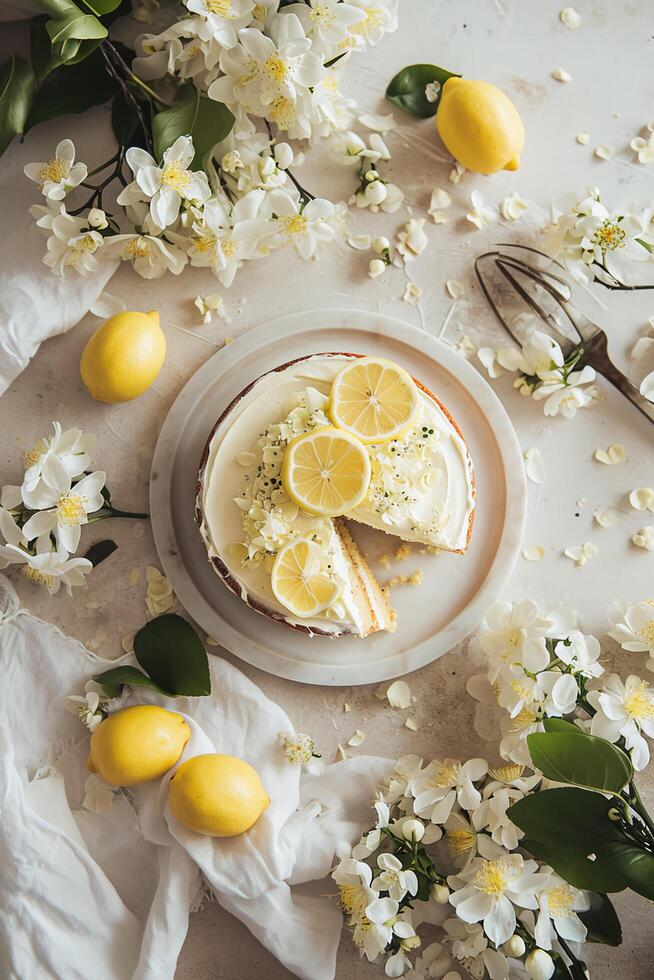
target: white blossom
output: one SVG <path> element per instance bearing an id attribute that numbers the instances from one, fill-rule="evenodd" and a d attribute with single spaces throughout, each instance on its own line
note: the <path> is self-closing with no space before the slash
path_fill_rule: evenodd
<path id="1" fill-rule="evenodd" d="M 650 752 L 648 744 L 642 733 L 654 738 L 654 688 L 648 686 L 646 682 L 634 675 L 628 676 L 624 682 L 615 674 L 610 674 L 603 680 L 601 689 L 591 690 L 587 695 L 589 703 L 597 710 L 591 721 L 591 733 L 615 743 L 620 737 L 624 738 L 626 747 L 630 754 L 635 769 L 639 771 L 645 768 L 649 762 Z"/>
<path id="2" fill-rule="evenodd" d="M 130 147 L 126 154 L 126 161 L 134 175 L 134 181 L 119 194 L 117 202 L 125 205 L 148 200 L 152 219 L 159 228 L 164 229 L 176 221 L 183 201 L 201 203 L 207 200 L 211 193 L 206 174 L 202 171 L 188 170 L 195 154 L 193 142 L 190 136 L 179 136 L 164 153 L 160 167 L 151 155 L 139 147 Z"/>
<path id="3" fill-rule="evenodd" d="M 69 489 L 71 480 L 79 476 L 90 466 L 91 456 L 95 450 L 97 441 L 94 436 L 83 433 L 81 429 L 73 428 L 63 431 L 59 421 L 53 421 L 53 435 L 50 439 L 42 438 L 23 456 L 25 471 L 22 486 L 22 500 L 33 509 L 38 509 L 38 489 L 41 483 L 51 490 L 63 493 Z"/>
<path id="4" fill-rule="evenodd" d="M 421 816 L 428 816 L 433 823 L 445 823 L 456 801 L 463 809 L 470 810 L 479 804 L 481 797 L 479 790 L 474 786 L 474 782 L 479 780 L 488 772 L 488 764 L 484 759 L 476 758 L 461 764 L 458 760 L 452 759 L 431 762 L 412 783 L 415 812 Z"/>
<path id="5" fill-rule="evenodd" d="M 629 604 L 623 600 L 619 599 L 612 603 L 608 612 L 608 616 L 611 627 L 607 634 L 619 643 L 625 651 L 650 654 L 647 665 L 650 669 L 654 669 L 654 600 L 646 600 L 633 604 Z"/>
<path id="6" fill-rule="evenodd" d="M 552 871 L 545 888 L 537 894 L 539 910 L 533 937 L 541 949 L 552 950 L 552 944 L 559 934 L 565 940 L 575 942 L 585 942 L 587 930 L 577 913 L 587 911 L 591 906 L 589 893 L 573 887 Z"/>
<path id="7" fill-rule="evenodd" d="M 73 142 L 69 139 L 63 139 L 57 146 L 53 158 L 46 162 L 27 164 L 24 168 L 24 172 L 27 177 L 39 184 L 40 189 L 44 197 L 53 201 L 62 201 L 68 192 L 79 185 L 87 176 L 87 167 L 83 162 L 75 163 L 75 148 Z"/>
<path id="8" fill-rule="evenodd" d="M 526 860 L 518 853 L 510 853 L 490 839 L 485 837 L 480 839 L 480 855 L 472 860 L 467 870 L 447 878 L 452 891 L 450 901 L 457 911 L 457 916 L 465 922 L 474 923 L 481 922 L 485 933 L 492 942 L 499 945 L 507 941 L 514 932 L 516 925 L 515 907 L 533 909 L 537 907 L 536 894 L 547 880 L 546 876 L 537 873 L 538 866 L 534 860 Z"/>

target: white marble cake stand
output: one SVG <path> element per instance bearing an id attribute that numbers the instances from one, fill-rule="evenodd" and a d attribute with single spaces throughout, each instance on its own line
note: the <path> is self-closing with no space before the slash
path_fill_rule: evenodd
<path id="1" fill-rule="evenodd" d="M 450 650 L 474 630 L 508 579 L 521 545 L 526 497 L 522 458 L 515 432 L 502 405 L 480 374 L 452 349 L 425 332 L 390 316 L 355 310 L 317 310 L 277 319 L 249 332 L 214 355 L 187 383 L 172 406 L 161 431 L 152 464 L 150 499 L 153 533 L 163 568 L 183 606 L 198 624 L 227 650 L 255 666 L 291 680 L 326 685 L 349 685 L 379 682 L 422 667 Z M 378 634 L 366 639 L 309 637 L 266 619 L 231 594 L 212 571 L 194 519 L 196 473 L 205 441 L 222 410 L 245 386 L 267 371 L 298 356 L 327 351 L 346 351 L 382 355 L 403 365 L 443 401 L 461 427 L 475 464 L 478 494 L 477 511 L 470 547 L 466 555 L 421 555 L 418 549 L 390 572 L 380 569 L 380 578 L 421 568 L 425 579 L 419 588 L 399 588 L 392 594 L 399 625 L 393 634 Z M 357 527 L 354 535 L 372 562 L 385 552 L 394 552 L 396 542 L 383 533 Z"/>

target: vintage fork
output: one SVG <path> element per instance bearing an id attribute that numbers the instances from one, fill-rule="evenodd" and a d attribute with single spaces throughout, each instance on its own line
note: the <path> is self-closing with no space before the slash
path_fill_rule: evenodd
<path id="1" fill-rule="evenodd" d="M 491 287 L 498 282 L 513 291 L 545 324 L 560 346 L 566 360 L 575 353 L 579 353 L 579 366 L 589 365 L 610 382 L 642 412 L 650 421 L 654 422 L 654 407 L 610 360 L 606 332 L 570 303 L 572 292 L 568 281 L 562 274 L 551 270 L 552 265 L 565 274 L 564 267 L 539 250 L 526 246 L 500 243 L 495 250 L 484 253 L 475 259 L 475 272 L 484 295 L 499 322 L 516 343 L 521 344 L 520 339 L 501 310 L 501 302 L 496 301 Z M 564 314 L 569 324 L 570 333 L 565 331 L 557 314 L 547 308 L 548 296 Z M 543 258 L 550 267 L 544 268 L 535 263 Z"/>

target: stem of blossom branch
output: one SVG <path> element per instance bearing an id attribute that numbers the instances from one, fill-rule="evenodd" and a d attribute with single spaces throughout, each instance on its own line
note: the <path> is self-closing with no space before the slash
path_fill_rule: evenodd
<path id="1" fill-rule="evenodd" d="M 639 816 L 649 831 L 654 841 L 654 823 L 646 808 L 635 784 L 632 779 L 629 785 L 629 790 L 630 804 L 632 808 Z"/>
<path id="2" fill-rule="evenodd" d="M 292 173 L 290 169 L 286 169 L 284 172 L 286 173 L 293 184 L 299 192 L 304 200 L 305 204 L 309 201 L 315 200 L 315 196 L 309 192 L 305 190 Z"/>
<path id="3" fill-rule="evenodd" d="M 133 108 L 138 118 L 144 137 L 147 151 L 154 156 L 154 149 L 151 134 L 143 110 L 127 84 L 125 79 L 117 69 L 115 62 L 131 77 L 131 71 L 113 45 L 107 41 L 103 41 L 99 46 L 109 72 L 119 85 L 125 99 Z"/>
<path id="4" fill-rule="evenodd" d="M 602 285 L 609 290 L 620 291 L 630 291 L 654 289 L 654 284 L 644 284 L 628 285 L 622 282 L 606 268 L 603 263 L 593 263 L 606 275 L 613 281 L 609 283 L 596 276 L 594 281 Z"/>
<path id="5" fill-rule="evenodd" d="M 578 968 L 578 974 L 576 969 L 575 972 L 574 977 L 579 975 L 584 976 L 585 974 L 584 968 L 585 964 L 577 958 L 566 941 L 557 933 L 557 940 L 575 968 Z"/>
<path id="6" fill-rule="evenodd" d="M 106 505 L 90 518 L 88 523 L 94 523 L 101 520 L 115 517 L 137 519 L 146 520 L 151 516 L 147 513 L 129 512 L 123 511 Z"/>
<path id="7" fill-rule="evenodd" d="M 124 159 L 125 147 L 120 147 L 116 154 L 109 160 L 94 171 L 94 173 L 105 169 L 111 162 L 115 162 L 114 170 L 97 186 L 84 182 L 80 185 L 93 190 L 93 192 L 84 204 L 69 212 L 72 216 L 77 216 L 87 209 L 95 205 L 96 202 L 101 209 L 103 205 L 102 198 L 104 189 L 116 179 L 119 179 L 123 186 L 127 183 L 122 173 L 122 168 Z"/>

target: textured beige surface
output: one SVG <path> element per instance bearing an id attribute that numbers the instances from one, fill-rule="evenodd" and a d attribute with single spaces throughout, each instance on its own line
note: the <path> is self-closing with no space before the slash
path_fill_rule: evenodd
<path id="1" fill-rule="evenodd" d="M 409 277 L 424 288 L 418 309 L 400 302 L 407 277 L 395 269 L 373 283 L 364 274 L 368 256 L 342 246 L 305 265 L 286 253 L 245 269 L 224 297 L 234 322 L 198 327 L 192 299 L 217 287 L 209 274 L 197 269 L 159 283 L 144 283 L 123 268 L 109 288 L 134 309 L 160 308 L 169 344 L 167 363 L 153 388 L 137 402 L 112 408 L 91 402 L 79 382 L 77 367 L 82 346 L 98 322 L 91 316 L 66 336 L 48 342 L 0 402 L 2 482 L 16 482 L 22 452 L 48 431 L 52 417 L 98 434 L 97 466 L 106 469 L 117 507 L 145 509 L 150 460 L 162 420 L 184 382 L 224 340 L 274 315 L 333 305 L 380 309 L 410 319 L 438 335 L 452 304 L 443 287 L 449 277 L 464 281 L 468 294 L 449 319 L 448 336 L 468 333 L 477 341 L 493 332 L 492 319 L 479 302 L 471 274 L 471 257 L 497 238 L 497 230 L 479 233 L 461 219 L 473 188 L 496 203 L 514 189 L 544 208 L 561 193 L 599 183 L 607 199 L 651 201 L 653 167 L 634 168 L 628 142 L 651 117 L 654 100 L 651 4 L 643 2 L 577 2 L 584 19 L 580 31 L 567 31 L 558 22 L 559 2 L 401 0 L 401 31 L 348 68 L 349 83 L 367 110 L 381 109 L 380 95 L 389 76 L 407 62 L 432 61 L 498 82 L 513 96 L 526 121 L 527 145 L 520 172 L 485 180 L 467 175 L 457 189 L 446 183 L 450 167 L 435 159 L 432 123 L 415 124 L 403 118 L 390 171 L 418 213 L 424 213 L 433 185 L 447 186 L 455 200 L 449 225 L 429 228 L 431 248 L 409 268 Z M 530 596 L 577 605 L 586 628 L 603 635 L 607 603 L 619 592 L 634 600 L 652 595 L 654 555 L 633 548 L 628 539 L 645 521 L 624 503 L 631 488 L 654 483 L 653 428 L 603 383 L 603 403 L 571 422 L 544 420 L 539 404 L 524 400 L 504 381 L 496 387 L 515 422 L 523 448 L 539 445 L 546 465 L 546 482 L 530 489 L 530 508 L 525 544 L 548 547 L 543 563 L 519 563 L 505 597 Z M 372 688 L 330 689 L 296 685 L 245 667 L 245 672 L 288 711 L 298 730 L 311 732 L 330 761 L 337 745 L 359 728 L 368 734 L 360 752 L 468 756 L 482 753 L 495 760 L 495 747 L 474 733 L 475 705 L 463 689 L 477 656 L 465 645 L 409 678 L 416 700 L 417 734 L 403 728 L 405 713 L 392 712 L 374 697 Z M 112 522 L 84 531 L 86 545 L 111 535 L 120 549 L 93 574 L 86 593 L 49 599 L 14 572 L 10 574 L 28 608 L 110 657 L 121 654 L 120 639 L 144 622 L 144 568 L 157 560 L 147 523 Z M 289 976 L 236 921 L 214 904 L 192 916 L 188 940 L 180 958 L 176 980 L 280 980 Z M 615 898 L 626 933 L 621 949 L 587 948 L 594 979 L 644 980 L 652 976 L 651 906 L 630 895 Z M 634 372 L 627 353 L 653 311 L 651 294 L 615 295 L 600 291 L 581 300 L 609 329 L 616 361 Z M 69 123 L 81 157 L 94 165 L 97 139 L 107 139 L 107 114 L 99 112 Z M 44 158 L 36 151 L 64 135 L 61 123 L 40 128 L 6 157 L 7 166 Z M 351 171 L 330 175 L 326 166 L 308 164 L 301 176 L 313 189 L 338 196 L 349 194 Z M 380 976 L 344 940 L 336 980 Z M 599 545 L 600 554 L 580 570 L 560 555 L 564 547 L 588 540 Z M 614 442 L 624 443 L 629 462 L 610 468 L 592 461 L 594 449 Z M 366 230 L 391 236 L 407 216 L 358 216 Z M 608 531 L 592 525 L 592 508 L 600 504 L 620 507 L 620 522 Z M 604 645 L 622 673 L 644 670 L 642 656 L 617 653 L 610 640 Z M 624 162 L 593 160 L 592 147 L 600 143 L 613 144 Z M 550 70 L 560 64 L 574 76 L 565 86 L 550 79 Z M 392 571 L 413 571 L 421 563 L 416 555 Z M 576 145 L 575 135 L 584 129 L 592 134 L 588 147 Z M 654 806 L 652 772 L 641 778 Z M 140 568 L 139 580 L 130 585 L 130 570 Z M 520 232 L 501 225 L 502 237 Z"/>

